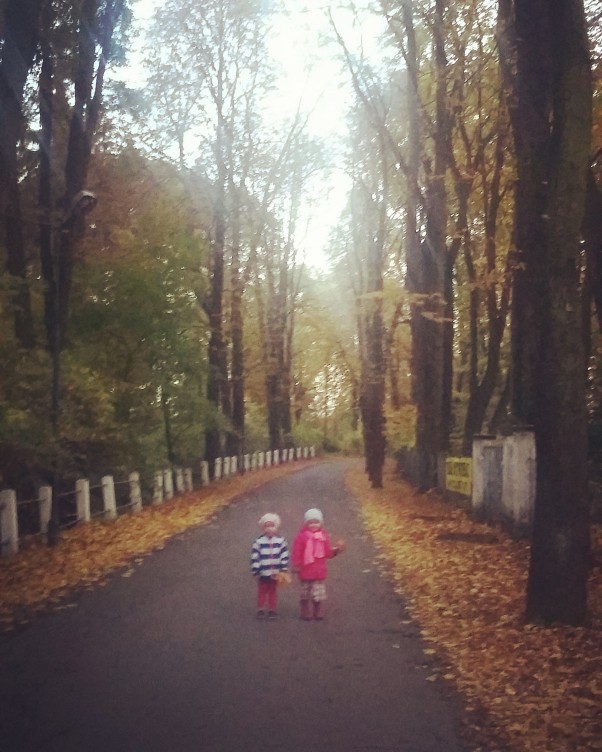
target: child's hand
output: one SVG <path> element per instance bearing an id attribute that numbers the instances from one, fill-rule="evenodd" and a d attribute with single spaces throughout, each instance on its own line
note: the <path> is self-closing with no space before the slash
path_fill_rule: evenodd
<path id="1" fill-rule="evenodd" d="M 338 539 L 334 542 L 333 549 L 334 552 L 336 556 L 337 555 L 345 551 L 346 547 L 346 542 L 342 539 Z"/>

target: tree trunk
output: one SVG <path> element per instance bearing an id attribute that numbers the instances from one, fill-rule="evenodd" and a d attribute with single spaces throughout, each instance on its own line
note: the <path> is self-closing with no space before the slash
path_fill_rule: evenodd
<path id="1" fill-rule="evenodd" d="M 232 456 L 237 456 L 242 453 L 243 449 L 245 430 L 245 414 L 244 351 L 243 347 L 244 337 L 242 308 L 243 286 L 240 270 L 240 254 L 238 237 L 234 237 L 233 241 L 231 271 L 231 335 L 232 349 L 231 372 L 232 394 L 232 430 L 227 435 L 227 453 Z"/>
<path id="2" fill-rule="evenodd" d="M 413 396 L 417 411 L 416 432 L 416 451 L 418 462 L 418 473 L 415 481 L 422 492 L 436 485 L 438 454 L 447 447 L 447 429 L 450 423 L 451 393 L 451 328 L 447 328 L 445 320 L 448 307 L 445 297 L 448 290 L 451 270 L 447 263 L 446 234 L 447 211 L 446 202 L 445 176 L 448 159 L 448 120 L 446 108 L 446 60 L 442 34 L 444 15 L 444 2 L 437 0 L 434 48 L 437 76 L 434 145 L 434 160 L 424 158 L 427 183 L 425 194 L 426 237 L 421 243 L 418 238 L 417 212 L 421 199 L 416 188 L 418 177 L 420 146 L 417 140 L 420 132 L 419 102 L 417 89 L 418 67 L 411 6 L 404 2 L 404 20 L 408 44 L 409 86 L 408 107 L 410 123 L 408 168 L 409 204 L 408 208 L 407 285 L 414 298 L 411 316 Z"/>
<path id="3" fill-rule="evenodd" d="M 282 288 L 288 284 L 286 274 L 283 277 L 281 263 L 276 270 L 269 261 L 267 274 L 268 290 L 265 355 L 266 359 L 266 397 L 267 419 L 270 449 L 275 450 L 284 448 L 285 444 L 284 397 L 285 344 L 286 328 L 285 324 L 286 314 L 286 295 Z"/>
<path id="4" fill-rule="evenodd" d="M 14 280 L 12 303 L 14 310 L 14 332 L 20 344 L 30 349 L 35 343 L 35 337 L 28 281 L 28 266 L 23 236 L 17 152 L 17 148 L 23 133 L 25 120 L 23 110 L 24 89 L 27 76 L 33 65 L 38 42 L 40 13 L 43 5 L 42 0 L 7 0 L 2 8 L 0 33 L 3 39 L 1 51 L 0 81 L 0 242 L 5 245 L 7 253 L 7 270 Z"/>
<path id="5" fill-rule="evenodd" d="M 537 450 L 537 473 L 534 526 L 527 592 L 527 618 L 535 622 L 581 624 L 586 618 L 589 551 L 589 505 L 587 483 L 587 448 L 584 352 L 580 316 L 579 244 L 585 197 L 591 122 L 591 74 L 583 4 L 581 0 L 516 0 L 512 9 L 507 3 L 500 6 L 515 13 L 514 27 L 509 27 L 516 45 L 516 107 L 512 111 L 517 158 L 516 238 L 520 252 L 513 296 L 512 349 L 512 409 L 519 422 L 534 425 Z"/>
<path id="6" fill-rule="evenodd" d="M 221 434 L 218 422 L 218 414 L 220 410 L 223 372 L 222 367 L 223 338 L 222 325 L 224 265 L 225 219 L 223 213 L 223 202 L 220 207 L 219 200 L 216 208 L 214 237 L 211 249 L 211 269 L 210 292 L 206 308 L 209 320 L 210 334 L 208 348 L 208 369 L 206 395 L 215 412 L 205 432 L 205 458 L 209 464 L 211 478 L 213 474 L 215 460 L 221 455 Z"/>
<path id="7" fill-rule="evenodd" d="M 594 301 L 598 324 L 598 328 L 602 331 L 602 194 L 597 184 L 592 169 L 588 173 L 587 196 L 583 226 L 583 235 L 585 244 L 587 263 L 587 272 L 589 288 Z M 588 305 L 585 314 L 589 320 L 590 310 Z"/>

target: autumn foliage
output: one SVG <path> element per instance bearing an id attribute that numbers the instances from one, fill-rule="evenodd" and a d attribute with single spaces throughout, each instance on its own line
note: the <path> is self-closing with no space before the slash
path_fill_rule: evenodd
<path id="1" fill-rule="evenodd" d="M 427 654 L 437 657 L 440 666 L 428 679 L 449 683 L 464 696 L 470 730 L 475 736 L 477 748 L 484 751 L 509 750 L 516 752 L 591 752 L 602 749 L 602 574 L 600 566 L 602 527 L 594 527 L 594 554 L 598 559 L 590 580 L 590 625 L 586 628 L 540 628 L 525 623 L 523 619 L 529 548 L 527 541 L 514 541 L 502 531 L 473 522 L 465 511 L 443 500 L 437 493 L 418 494 L 412 486 L 390 473 L 383 490 L 372 490 L 360 469 L 349 474 L 347 483 L 359 501 L 366 526 L 380 550 L 382 567 L 407 602 L 410 614 L 419 623 Z"/>

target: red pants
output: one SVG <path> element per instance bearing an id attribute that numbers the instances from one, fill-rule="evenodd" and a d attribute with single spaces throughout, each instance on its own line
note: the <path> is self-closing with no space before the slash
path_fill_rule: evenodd
<path id="1" fill-rule="evenodd" d="M 258 582 L 258 596 L 257 603 L 259 609 L 263 609 L 266 603 L 269 610 L 276 610 L 277 596 L 277 581 L 269 577 L 259 577 Z"/>

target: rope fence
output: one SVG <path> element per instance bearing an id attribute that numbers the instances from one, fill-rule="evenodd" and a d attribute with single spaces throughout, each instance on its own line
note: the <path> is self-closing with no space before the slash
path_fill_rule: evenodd
<path id="1" fill-rule="evenodd" d="M 76 479 L 74 490 L 57 493 L 54 497 L 58 507 L 59 530 L 98 519 L 113 520 L 122 514 L 140 512 L 144 503 L 152 505 L 160 504 L 178 495 L 194 490 L 192 468 L 175 467 L 156 471 L 153 477 L 151 498 L 143 500 L 141 477 L 138 472 L 131 472 L 126 480 L 115 481 L 112 475 L 103 476 L 99 484 L 91 485 L 88 479 Z M 23 539 L 46 538 L 52 513 L 53 497 L 52 486 L 44 485 L 39 488 L 37 497 L 17 501 L 16 492 L 11 489 L 0 490 L 0 552 L 2 557 L 16 554 Z M 315 457 L 315 446 L 244 454 L 239 463 L 239 457 L 219 457 L 214 462 L 211 475 L 209 461 L 200 461 L 200 472 L 195 475 L 200 478 L 200 487 L 242 473 L 270 467 L 286 462 Z"/>

